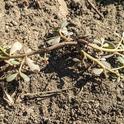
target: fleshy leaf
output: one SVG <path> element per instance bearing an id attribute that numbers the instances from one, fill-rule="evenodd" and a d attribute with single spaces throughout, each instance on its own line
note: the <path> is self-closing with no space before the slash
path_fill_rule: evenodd
<path id="1" fill-rule="evenodd" d="M 57 37 L 54 37 L 46 42 L 48 43 L 46 44 L 53 45 L 54 45 L 60 42 L 60 36 L 55 36 Z"/>
<path id="2" fill-rule="evenodd" d="M 29 67 L 31 71 L 38 71 L 39 73 L 40 69 L 39 65 L 34 64 L 33 60 L 31 60 L 31 59 L 27 57 L 26 60 L 26 62 Z"/>
<path id="3" fill-rule="evenodd" d="M 104 48 L 108 48 L 109 46 L 109 44 L 108 43 L 104 43 L 103 46 Z"/>
<path id="4" fill-rule="evenodd" d="M 19 62 L 15 60 L 11 60 L 10 63 L 14 65 L 19 65 L 20 63 Z"/>
<path id="5" fill-rule="evenodd" d="M 20 71 L 20 76 L 25 80 L 23 81 L 29 82 L 30 80 L 30 78 L 25 74 L 21 72 Z"/>
<path id="6" fill-rule="evenodd" d="M 13 59 L 8 59 L 10 60 L 5 60 L 5 62 L 12 66 L 13 65 L 17 65 L 21 64 L 17 61 Z"/>
<path id="7" fill-rule="evenodd" d="M 17 77 L 18 73 L 13 73 L 15 74 L 12 74 L 8 76 L 7 75 L 6 81 L 9 82 L 13 81 L 16 77 Z"/>
<path id="8" fill-rule="evenodd" d="M 124 57 L 119 57 L 121 56 L 117 57 L 117 60 L 122 64 L 124 64 Z"/>
<path id="9" fill-rule="evenodd" d="M 13 54 L 18 51 L 21 50 L 22 46 L 23 45 L 19 42 L 15 42 L 12 46 L 10 50 L 10 55 Z"/>

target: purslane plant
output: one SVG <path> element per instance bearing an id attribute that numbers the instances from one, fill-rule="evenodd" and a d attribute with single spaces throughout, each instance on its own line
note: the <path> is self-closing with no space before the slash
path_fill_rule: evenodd
<path id="1" fill-rule="evenodd" d="M 89 51 L 87 51 L 86 53 L 85 48 L 81 48 L 79 52 L 81 53 L 81 55 L 85 56 L 85 58 L 89 59 L 94 62 L 98 64 L 99 65 L 92 69 L 94 74 L 99 75 L 104 72 L 107 77 L 108 73 L 112 73 L 119 77 L 123 78 L 122 74 L 119 71 L 123 69 L 124 67 L 124 54 L 123 56 L 124 48 L 124 43 L 123 45 L 124 39 L 124 32 L 121 37 L 117 34 L 120 39 L 119 43 L 118 44 L 110 43 L 109 41 L 105 41 L 102 37 L 100 40 L 96 40 L 96 38 L 93 42 L 89 42 L 83 39 L 78 40 L 76 41 L 71 38 L 72 32 L 68 32 L 67 25 L 69 24 L 66 22 L 64 22 L 58 31 L 58 35 L 51 38 L 50 40 L 46 41 L 46 43 L 50 46 L 48 47 L 39 49 L 35 51 L 28 50 L 24 50 L 23 46 L 20 42 L 16 42 L 9 48 L 4 47 L 0 47 L 0 60 L 5 62 L 11 66 L 18 66 L 18 71 L 16 68 L 15 72 L 14 72 L 8 76 L 6 76 L 6 81 L 10 82 L 20 76 L 21 77 L 26 81 L 28 81 L 31 79 L 24 73 L 23 72 L 23 65 L 27 65 L 31 71 L 35 71 L 39 72 L 40 70 L 40 69 L 39 65 L 35 64 L 35 62 L 34 61 L 30 59 L 30 56 L 37 54 L 43 53 L 45 54 L 55 49 L 58 49 L 67 45 L 73 45 L 75 46 L 80 43 L 83 44 L 87 45 L 89 47 L 96 53 L 97 53 L 97 57 L 91 55 L 93 54 Z M 117 61 L 118 65 L 114 69 L 111 65 L 107 60 L 109 58 L 113 56 L 115 56 L 115 61 Z M 85 60 L 79 60 L 80 62 Z"/>
<path id="2" fill-rule="evenodd" d="M 0 62 L 2 62 L 7 63 L 5 64 L 11 66 L 14 68 L 12 72 L 10 69 L 10 74 L 3 77 L 0 77 L 0 81 L 5 81 L 10 82 L 20 77 L 26 82 L 30 81 L 29 77 L 24 70 L 25 70 L 26 66 L 28 66 L 28 70 L 29 69 L 34 72 L 38 72 L 40 71 L 40 67 L 36 62 L 32 60 L 30 56 L 38 54 L 44 54 L 44 61 L 48 61 L 47 53 L 49 53 L 54 50 L 59 49 L 66 46 L 76 46 L 80 56 L 80 59 L 75 57 L 73 59 L 75 62 L 86 65 L 85 61 L 86 59 L 92 61 L 94 66 L 92 67 L 91 65 L 90 73 L 100 76 L 103 72 L 107 78 L 108 77 L 110 73 L 116 76 L 118 80 L 123 79 L 123 74 L 122 72 L 124 68 L 124 54 L 123 56 L 124 50 L 124 32 L 121 37 L 120 35 L 116 34 L 120 39 L 120 41 L 116 44 L 110 42 L 105 40 L 104 38 L 99 39 L 101 40 L 97 40 L 95 39 L 94 41 L 90 42 L 83 38 L 77 39 L 79 38 L 75 39 L 71 38 L 71 35 L 73 35 L 73 33 L 68 31 L 67 27 L 68 23 L 66 22 L 65 21 L 59 29 L 57 35 L 53 37 L 47 41 L 46 42 L 49 46 L 50 47 L 43 48 L 33 51 L 29 49 L 25 50 L 24 45 L 17 41 L 10 47 L 4 46 L 0 46 Z M 8 104 L 12 105 L 14 104 L 14 100 L 13 99 L 7 92 L 4 88 L 4 86 L 2 86 L 3 91 L 5 95 L 4 94 L 4 99 L 6 100 Z M 112 67 L 112 63 L 107 60 L 110 59 L 114 59 L 114 60 L 116 64 Z"/>

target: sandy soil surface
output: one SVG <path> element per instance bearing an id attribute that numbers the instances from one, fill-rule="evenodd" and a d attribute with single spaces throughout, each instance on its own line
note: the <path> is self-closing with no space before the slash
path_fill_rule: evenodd
<path id="1" fill-rule="evenodd" d="M 110 79 L 98 78 L 100 77 L 94 78 L 88 71 L 86 75 L 84 72 L 85 70 L 78 69 L 74 64 L 69 58 L 75 55 L 73 47 L 69 52 L 68 48 L 64 48 L 54 51 L 49 54 L 49 64 L 45 64 L 41 62 L 42 56 L 34 56 L 34 58 L 41 67 L 41 71 L 38 73 L 30 73 L 29 76 L 32 80 L 29 82 L 25 82 L 21 80 L 9 83 L 5 83 L 9 94 L 16 93 L 19 100 L 15 103 L 14 107 L 8 105 L 4 100 L 1 94 L 0 101 L 0 123 L 3 124 L 124 124 L 124 83 L 120 81 L 118 86 L 116 82 L 108 80 Z M 62 12 L 60 6 L 61 3 L 60 0 L 0 0 L 0 38 L 1 36 L 0 44 L 8 44 L 10 45 L 16 41 L 19 41 L 33 50 L 42 47 L 46 42 L 47 38 L 54 35 L 53 32 L 56 28 L 60 26 L 63 20 L 67 20 L 69 24 L 68 29 L 73 32 L 74 37 L 78 37 L 81 36 L 86 37 L 91 40 L 103 37 L 104 38 L 109 41 L 116 41 L 117 37 L 115 37 L 114 32 L 121 34 L 124 30 L 124 2 L 120 0 L 90 0 L 103 16 L 105 18 L 101 18 L 99 14 L 87 3 L 87 0 L 63 0 L 64 2 L 63 6 L 65 7 L 63 13 Z M 31 97 L 23 98 L 23 94 L 28 93 L 34 93 L 60 90 L 68 87 L 74 87 L 74 89 L 58 94 L 54 94 L 50 96 L 44 96 Z"/>

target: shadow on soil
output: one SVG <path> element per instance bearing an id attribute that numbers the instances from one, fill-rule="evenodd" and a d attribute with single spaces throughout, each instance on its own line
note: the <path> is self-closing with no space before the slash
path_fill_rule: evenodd
<path id="1" fill-rule="evenodd" d="M 71 53 L 63 55 L 58 55 L 58 56 L 56 54 L 58 53 L 54 52 L 56 53 L 51 54 L 53 55 L 51 56 L 49 61 L 50 63 L 45 67 L 44 72 L 47 73 L 51 73 L 55 72 L 59 78 L 60 79 L 60 83 L 61 83 L 59 88 L 62 88 L 64 84 L 63 80 L 61 79 L 64 77 L 68 77 L 74 80 L 75 84 L 74 85 L 75 87 L 81 90 L 83 86 L 84 87 L 88 82 L 93 82 L 98 84 L 99 86 L 100 82 L 96 80 L 95 76 L 91 75 L 93 74 L 88 73 L 87 69 L 83 67 L 78 67 L 74 61 L 72 59 L 74 55 L 71 54 Z M 57 57 L 58 58 L 55 58 L 54 54 L 57 56 Z"/>
<path id="2" fill-rule="evenodd" d="M 96 0 L 97 3 L 104 5 L 115 4 L 124 4 L 122 2 L 124 1 L 122 0 Z"/>

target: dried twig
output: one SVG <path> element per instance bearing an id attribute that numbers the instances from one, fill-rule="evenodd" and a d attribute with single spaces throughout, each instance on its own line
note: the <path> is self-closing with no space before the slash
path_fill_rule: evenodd
<path id="1" fill-rule="evenodd" d="M 47 97 L 55 95 L 60 94 L 67 91 L 74 89 L 74 87 L 70 88 L 68 88 L 59 90 L 49 91 L 41 92 L 33 93 L 29 93 L 23 94 L 24 98 L 39 98 L 37 97 L 42 98 Z"/>
<path id="2" fill-rule="evenodd" d="M 97 14 L 103 19 L 104 17 L 98 10 L 90 1 L 91 0 L 86 0 L 90 6 L 94 9 Z"/>

